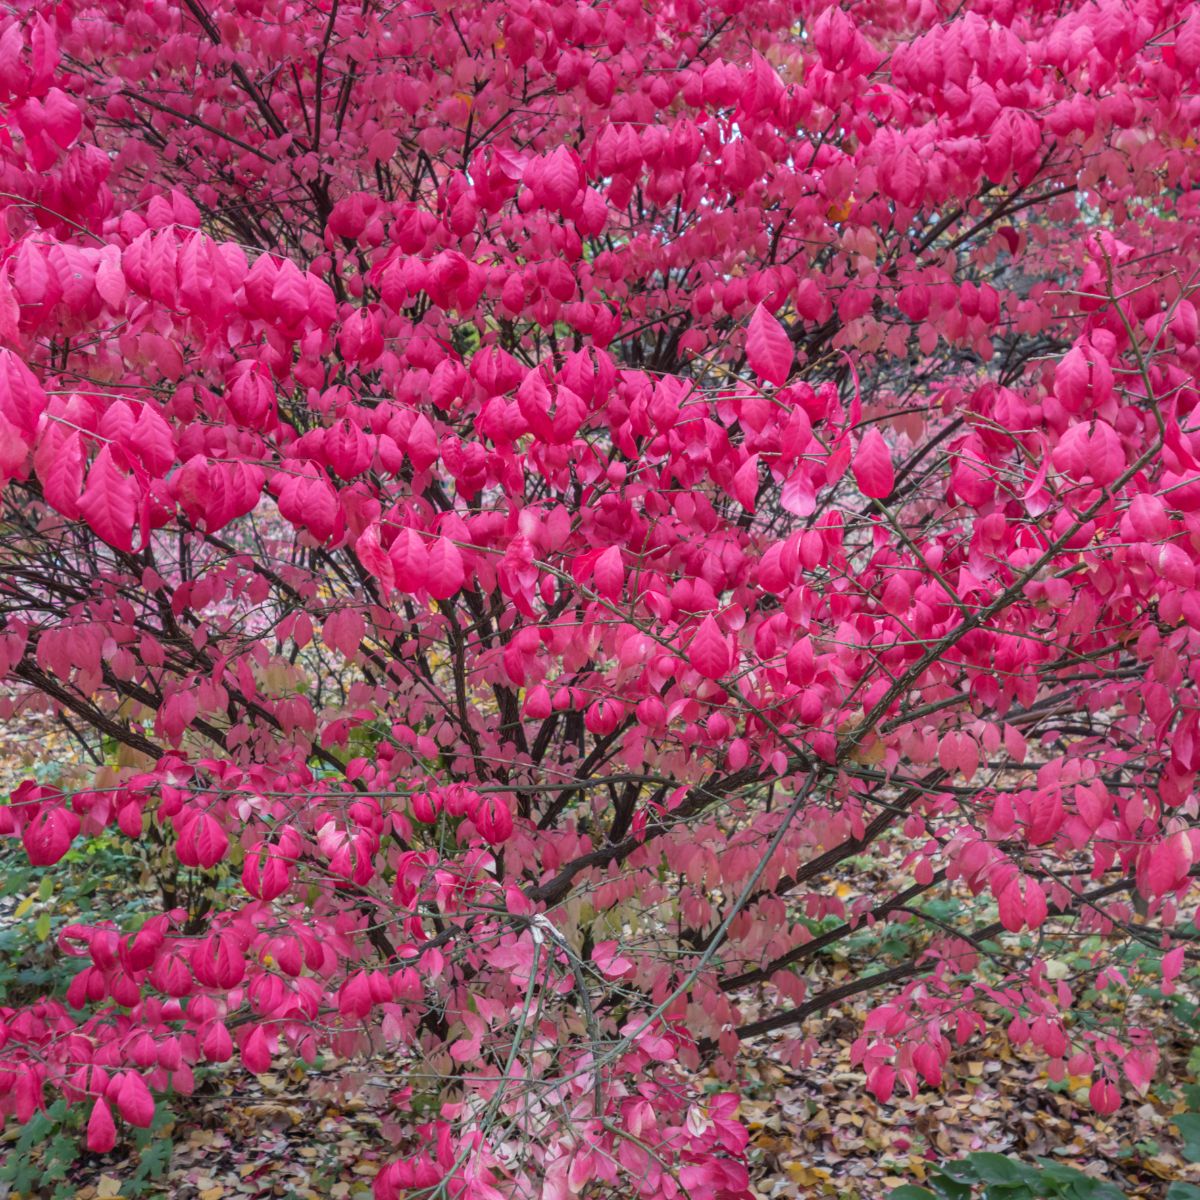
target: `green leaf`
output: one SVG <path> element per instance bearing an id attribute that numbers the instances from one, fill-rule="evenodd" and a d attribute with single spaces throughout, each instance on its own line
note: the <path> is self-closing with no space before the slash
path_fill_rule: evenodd
<path id="1" fill-rule="evenodd" d="M 136 1183 L 161 1176 L 169 1165 L 174 1147 L 170 1138 L 157 1137 L 146 1146 L 139 1150 L 139 1162 L 134 1177 Z"/>
<path id="2" fill-rule="evenodd" d="M 1200 1162 L 1200 1113 L 1187 1113 L 1174 1118 L 1174 1123 L 1178 1126 L 1183 1143 L 1183 1157 L 1190 1162 Z"/>
<path id="3" fill-rule="evenodd" d="M 970 1183 L 979 1182 L 974 1166 L 969 1159 L 964 1159 L 941 1164 L 940 1172 L 954 1181 Z"/>
<path id="4" fill-rule="evenodd" d="M 1166 1200 L 1200 1200 L 1200 1186 L 1179 1181 L 1171 1183 L 1166 1194 Z"/>
<path id="5" fill-rule="evenodd" d="M 1042 1177 L 1058 1184 L 1069 1184 L 1088 1177 L 1080 1170 L 1050 1158 L 1038 1157 L 1037 1159 Z"/>
<path id="6" fill-rule="evenodd" d="M 944 1164 L 943 1169 L 931 1175 L 929 1182 L 937 1195 L 948 1200 L 970 1200 L 972 1192 L 973 1173 L 961 1163 Z M 965 1178 L 957 1179 L 946 1172 L 948 1168 L 958 1168 Z"/>
<path id="7" fill-rule="evenodd" d="M 971 1154 L 966 1157 L 973 1167 L 977 1178 L 984 1183 L 1008 1186 L 1036 1183 L 1038 1173 L 1006 1156 L 997 1153 L 980 1151 Z"/>
<path id="8" fill-rule="evenodd" d="M 1066 1187 L 1064 1194 L 1068 1196 L 1073 1200 L 1126 1200 L 1125 1194 L 1118 1188 L 1107 1182 L 1080 1173 L 1080 1178 Z"/>
<path id="9" fill-rule="evenodd" d="M 936 1200 L 934 1193 L 925 1188 L 919 1186 L 906 1184 L 892 1190 L 888 1195 L 888 1200 Z"/>

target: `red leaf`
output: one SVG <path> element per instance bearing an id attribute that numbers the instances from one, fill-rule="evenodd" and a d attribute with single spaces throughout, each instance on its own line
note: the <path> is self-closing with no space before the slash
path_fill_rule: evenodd
<path id="1" fill-rule="evenodd" d="M 996 897 L 999 917 L 1002 927 L 1011 932 L 1017 932 L 1023 928 L 1025 921 L 1024 909 L 1021 894 L 1019 877 L 1013 876 Z"/>
<path id="2" fill-rule="evenodd" d="M 747 512 L 754 513 L 759 486 L 758 463 L 758 454 L 752 456 L 738 469 L 733 478 L 731 488 L 732 495 Z"/>
<path id="3" fill-rule="evenodd" d="M 1185 955 L 1185 947 L 1178 946 L 1164 955 L 1160 964 L 1163 981 L 1169 983 L 1179 977 L 1184 963 Z"/>
<path id="4" fill-rule="evenodd" d="M 576 198 L 582 186 L 583 178 L 577 155 L 564 145 L 560 145 L 538 165 L 542 168 L 537 172 L 535 192 L 540 202 L 547 207 L 562 211 L 566 210 Z"/>
<path id="5" fill-rule="evenodd" d="M 620 547 L 612 546 L 603 552 L 595 562 L 593 578 L 597 592 L 603 597 L 611 601 L 620 599 L 624 583 L 624 572 Z"/>
<path id="6" fill-rule="evenodd" d="M 1074 410 L 1081 406 L 1085 397 L 1088 381 L 1088 362 L 1082 350 L 1077 347 L 1067 352 L 1055 367 L 1054 382 L 1056 394 L 1069 409 Z"/>
<path id="7" fill-rule="evenodd" d="M 1036 929 L 1044 922 L 1048 914 L 1048 909 L 1044 890 L 1039 882 L 1031 877 L 1027 877 L 1023 880 L 1024 886 L 1024 914 L 1026 923 L 1030 929 Z"/>
<path id="8" fill-rule="evenodd" d="M 1167 836 L 1156 846 L 1144 853 L 1137 872 L 1138 890 L 1145 897 L 1152 898 L 1164 895 L 1176 889 L 1187 876 L 1194 859 L 1194 852 L 1188 832 L 1180 831 Z"/>
<path id="9" fill-rule="evenodd" d="M 268 318 L 273 316 L 282 318 L 287 325 L 297 325 L 307 315 L 309 306 L 309 294 L 304 273 L 288 260 L 278 268 L 266 254 L 256 261 L 250 275 L 259 276 L 271 287 L 269 303 L 259 302 L 259 315 Z M 248 277 L 247 296 L 251 293 L 250 281 Z"/>
<path id="10" fill-rule="evenodd" d="M 372 522 L 357 539 L 355 546 L 357 555 L 364 569 L 379 581 L 385 598 L 389 595 L 395 586 L 395 570 L 388 552 L 384 550 L 380 543 L 378 523 Z"/>
<path id="11" fill-rule="evenodd" d="M 143 404 L 136 421 L 128 436 L 127 444 L 135 453 L 150 474 L 159 478 L 164 477 L 176 461 L 176 446 L 170 426 L 149 404 Z"/>
<path id="12" fill-rule="evenodd" d="M 1027 838 L 1031 845 L 1042 845 L 1051 841 L 1063 823 L 1064 813 L 1061 797 L 1057 790 L 1052 789 L 1034 794 L 1030 802 Z"/>
<path id="13" fill-rule="evenodd" d="M 494 795 L 488 795 L 483 798 L 472 819 L 481 836 L 492 846 L 500 845 L 510 837 L 514 828 L 512 813 L 506 800 Z"/>
<path id="14" fill-rule="evenodd" d="M 154 1112 L 154 1101 L 148 1088 L 140 1076 L 134 1072 L 127 1072 L 120 1083 L 117 1098 L 118 1109 L 123 1118 L 135 1127 L 146 1128 L 152 1124 Z"/>
<path id="15" fill-rule="evenodd" d="M 782 325 L 760 303 L 756 308 L 749 323 L 746 341 L 747 362 L 758 377 L 781 387 L 786 384 L 790 374 L 794 355 L 792 343 Z"/>
<path id="16" fill-rule="evenodd" d="M 87 1125 L 87 1147 L 90 1152 L 103 1154 L 112 1150 L 116 1141 L 116 1129 L 110 1108 L 102 1097 L 95 1100 Z"/>
<path id="17" fill-rule="evenodd" d="M 713 617 L 709 616 L 704 618 L 688 649 L 688 661 L 695 670 L 707 679 L 719 679 L 729 671 L 731 666 L 731 655 L 729 645 Z"/>
<path id="18" fill-rule="evenodd" d="M 395 588 L 406 594 L 412 594 L 424 588 L 428 579 L 429 557 L 426 541 L 416 529 L 406 528 L 399 532 L 389 548 L 388 553 L 393 568 Z"/>
<path id="19" fill-rule="evenodd" d="M 123 306 L 127 290 L 125 277 L 121 265 L 121 256 L 119 251 L 114 245 L 108 245 L 101 250 L 96 270 L 96 289 L 101 297 L 113 311 L 119 311 Z"/>
<path id="20" fill-rule="evenodd" d="M 137 517 L 140 492 L 135 480 L 121 471 L 114 462 L 110 446 L 104 445 L 88 472 L 87 484 L 79 501 L 79 510 L 95 533 L 110 545 L 127 552 L 132 552 L 132 534 Z"/>
<path id="21" fill-rule="evenodd" d="M 290 883 L 289 862 L 282 849 L 262 841 L 247 854 L 243 865 L 242 882 L 247 892 L 259 899 L 270 901 L 286 891 Z"/>
<path id="22" fill-rule="evenodd" d="M 1099 1079 L 1092 1084 L 1089 1093 L 1089 1101 L 1094 1110 L 1101 1115 L 1110 1115 L 1118 1110 L 1121 1103 L 1120 1092 L 1109 1080 Z"/>
<path id="23" fill-rule="evenodd" d="M 256 1027 L 250 1033 L 243 1044 L 241 1050 L 241 1055 L 244 1066 L 253 1073 L 259 1074 L 268 1070 L 271 1063 L 271 1056 L 265 1033 L 261 1027 Z"/>
<path id="24" fill-rule="evenodd" d="M 63 150 L 69 148 L 78 136 L 82 127 L 82 114 L 76 103 L 65 93 L 57 87 L 51 87 L 42 103 L 42 113 L 45 130 Z"/>
<path id="25" fill-rule="evenodd" d="M 1200 66 L 1200 11 L 1193 10 L 1187 20 L 1176 30 L 1174 47 L 1176 63 L 1190 74 L 1195 74 Z"/>
<path id="26" fill-rule="evenodd" d="M 1134 533 L 1143 540 L 1153 542 L 1167 537 L 1171 531 L 1171 522 L 1165 505 L 1161 498 L 1150 493 L 1139 493 L 1130 501 L 1127 514 Z"/>
<path id="27" fill-rule="evenodd" d="M 26 442 L 31 443 L 34 439 L 39 419 L 46 406 L 47 397 L 39 381 L 20 359 L 9 350 L 0 350 L 0 412 L 14 426 L 18 429 Z"/>
<path id="28" fill-rule="evenodd" d="M 881 433 L 876 429 L 871 429 L 862 438 L 852 463 L 852 468 L 859 490 L 866 496 L 877 499 L 886 499 L 894 488 L 894 471 L 889 450 Z"/>
<path id="29" fill-rule="evenodd" d="M 22 833 L 22 840 L 31 864 L 38 866 L 52 865 L 62 859 L 69 849 L 80 828 L 80 819 L 73 811 L 60 806 L 48 806 L 41 809 L 25 827 Z"/>
<path id="30" fill-rule="evenodd" d="M 439 449 L 435 430 L 429 420 L 423 414 L 418 416 L 409 433 L 405 447 L 415 469 L 419 472 L 429 468 L 439 455 Z"/>
<path id="31" fill-rule="evenodd" d="M 53 421 L 45 427 L 34 452 L 34 468 L 41 483 L 45 501 L 66 518 L 75 520 L 80 516 L 79 499 L 83 484 L 85 457 L 79 433 L 65 428 Z"/>
<path id="32" fill-rule="evenodd" d="M 1076 480 L 1090 480 L 1102 487 L 1119 478 L 1126 466 L 1126 456 L 1119 436 L 1111 425 L 1101 419 L 1092 422 L 1077 424 L 1066 430 L 1055 447 L 1051 460 L 1056 470 Z"/>
<path id="33" fill-rule="evenodd" d="M 302 518 L 299 523 L 304 527 L 320 542 L 325 542 L 337 533 L 341 522 L 341 512 L 337 495 L 328 479 L 322 478 L 303 481 L 301 493 Z"/>
<path id="34" fill-rule="evenodd" d="M 428 572 L 426 587 L 432 597 L 436 599 L 447 599 L 455 594 L 463 585 L 465 577 L 464 562 L 459 548 L 446 537 L 436 537 L 429 549 L 428 558 Z"/>
<path id="35" fill-rule="evenodd" d="M 201 1043 L 201 1048 L 206 1060 L 210 1062 L 228 1062 L 232 1056 L 232 1040 L 226 1027 L 222 1022 L 214 1021 L 204 1032 Z"/>
<path id="36" fill-rule="evenodd" d="M 227 836 L 216 819 L 206 812 L 195 815 L 180 828 L 176 848 L 178 859 L 186 865 L 210 868 L 223 859 L 229 844 Z"/>

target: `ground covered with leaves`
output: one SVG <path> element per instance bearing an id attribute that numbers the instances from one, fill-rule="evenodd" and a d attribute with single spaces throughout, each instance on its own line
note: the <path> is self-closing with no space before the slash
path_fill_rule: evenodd
<path id="1" fill-rule="evenodd" d="M 926 1200 L 1021 1200 L 1034 1196 L 1063 1196 L 1073 1200 L 1118 1200 L 1119 1196 L 1200 1200 L 1200 1009 L 1185 993 L 1162 999 L 1153 1016 L 1162 1057 L 1158 1075 L 1143 1097 L 1132 1097 L 1110 1118 L 1090 1111 L 1086 1079 L 1050 1080 L 1041 1057 L 1014 1050 L 1001 1030 L 971 1042 L 954 1055 L 942 1088 L 878 1104 L 864 1089 L 862 1073 L 851 1064 L 851 1048 L 872 998 L 808 1020 L 804 1028 L 814 1058 L 803 1070 L 783 1064 L 768 1040 L 749 1047 L 743 1061 L 741 1116 L 751 1132 L 752 1184 L 761 1200 L 821 1195 L 843 1200 Z M 22 1128 L 8 1127 L 0 1144 L 0 1197 L 93 1200 L 169 1196 L 182 1200 L 368 1200 L 374 1174 L 395 1154 L 391 1112 L 406 1081 L 401 1063 L 320 1059 L 253 1077 L 238 1069 L 214 1068 L 198 1074 L 198 1091 L 161 1109 L 152 1127 L 100 1157 L 81 1150 L 80 1109 L 68 1113 L 60 1101 Z M 148 902 L 134 885 L 142 869 L 123 839 L 96 839 L 74 848 L 70 883 L 28 865 L 17 844 L 0 845 L 0 1005 L 64 987 L 75 966 L 52 951 L 59 928 L 104 912 L 120 922 Z M 69 732 L 45 716 L 30 714 L 8 725 L 0 751 L 0 786 L 8 788 L 29 774 L 56 779 L 81 753 Z M 813 967 L 826 987 L 845 981 L 848 970 L 837 949 Z M 1098 993 L 1090 1001 L 1119 1023 L 1123 999 Z M 880 861 L 872 866 L 882 879 L 891 867 Z M 727 1084 L 713 1078 L 710 1090 L 727 1090 Z"/>

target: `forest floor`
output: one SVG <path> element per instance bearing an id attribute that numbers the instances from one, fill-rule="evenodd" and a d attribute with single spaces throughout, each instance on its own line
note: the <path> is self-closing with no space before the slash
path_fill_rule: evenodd
<path id="1" fill-rule="evenodd" d="M 828 1196 L 837 1200 L 880 1200 L 901 1184 L 920 1184 L 935 1165 L 981 1149 L 1032 1161 L 1042 1157 L 1071 1165 L 1133 1197 L 1161 1200 L 1172 1183 L 1200 1187 L 1200 1147 L 1185 1144 L 1174 1118 L 1200 1106 L 1196 1033 L 1164 1009 L 1160 1023 L 1161 1075 L 1141 1101 L 1128 1099 L 1114 1117 L 1098 1118 L 1086 1104 L 1086 1080 L 1049 1081 L 1040 1058 L 1015 1051 L 1000 1031 L 955 1053 L 942 1088 L 877 1104 L 849 1060 L 866 1007 L 846 1007 L 808 1022 L 803 1030 L 817 1048 L 812 1063 L 800 1071 L 785 1066 L 768 1043 L 747 1047 L 740 1077 L 741 1115 L 751 1131 L 752 1186 L 761 1199 Z M 179 1200 L 369 1200 L 372 1177 L 392 1155 L 388 1105 L 404 1076 L 385 1062 L 319 1062 L 252 1077 L 234 1070 L 209 1073 L 196 1095 L 172 1099 L 169 1115 L 140 1149 L 121 1144 L 111 1155 L 74 1157 L 78 1131 L 47 1126 L 32 1136 L 10 1125 L 0 1139 L 0 1197 L 93 1200 L 168 1196 Z M 58 987 L 50 948 L 56 926 L 92 905 L 108 871 L 113 886 L 128 889 L 120 859 L 88 862 L 88 887 L 50 892 L 7 851 L 0 860 L 0 1005 L 32 986 Z M 63 730 L 44 719 L 30 718 L 16 731 L 6 722 L 0 739 L 0 789 L 10 788 L 32 769 L 77 758 L 77 749 Z M 835 960 L 823 968 L 836 985 L 839 968 Z M 1200 1197 L 1188 1188 L 1171 1196 Z"/>
<path id="2" fill-rule="evenodd" d="M 751 1051 L 745 1062 L 741 1115 L 752 1131 L 753 1190 L 762 1199 L 827 1196 L 839 1200 L 877 1200 L 904 1183 L 920 1183 L 935 1164 L 977 1150 L 993 1150 L 1029 1161 L 1049 1157 L 1113 1184 L 1129 1197 L 1161 1198 L 1173 1180 L 1200 1185 L 1200 1164 L 1186 1163 L 1172 1118 L 1181 1105 L 1153 1092 L 1140 1104 L 1127 1102 L 1114 1118 L 1097 1118 L 1087 1110 L 1085 1085 L 1052 1092 L 1038 1064 L 1013 1057 L 1003 1036 L 971 1046 L 954 1061 L 957 1078 L 942 1090 L 882 1105 L 865 1093 L 861 1074 L 849 1068 L 849 1046 L 858 1018 L 847 1013 L 809 1026 L 820 1048 L 811 1067 L 799 1073 L 783 1067 L 767 1051 Z M 115 1154 L 78 1163 L 68 1175 L 76 1200 L 159 1195 L 181 1200 L 369 1200 L 371 1178 L 389 1158 L 389 1098 L 402 1080 L 378 1063 L 333 1063 L 249 1077 L 235 1071 L 211 1079 L 199 1094 L 172 1102 L 173 1116 L 151 1145 L 168 1151 L 162 1174 L 130 1189 L 140 1174 L 137 1154 Z"/>

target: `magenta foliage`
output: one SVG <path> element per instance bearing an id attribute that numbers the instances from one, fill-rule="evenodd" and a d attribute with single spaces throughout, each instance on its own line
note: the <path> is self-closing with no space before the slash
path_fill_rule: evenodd
<path id="1" fill-rule="evenodd" d="M 1149 1086 L 1159 1053 L 1145 1029 L 1078 1004 L 1088 981 L 1115 996 L 1149 976 L 1169 995 L 1196 958 L 1176 934 L 1194 921 L 1200 733 L 1200 425 L 1196 424 L 1200 7 L 1164 0 L 785 3 L 780 0 L 485 0 L 289 5 L 275 0 L 70 0 L 8 16 L 0 30 L 0 438 L 3 715 L 39 703 L 117 749 L 91 777 L 17 788 L 0 822 L 40 867 L 107 830 L 142 854 L 162 902 L 140 927 L 69 926 L 58 948 L 80 962 L 66 995 L 0 1011 L 0 1111 L 24 1122 L 55 1094 L 78 1106 L 90 1149 L 105 1153 L 207 1064 L 379 1053 L 403 1064 L 376 1195 L 744 1197 L 746 1133 L 735 1117 L 738 1045 L 775 1030 L 792 1066 L 810 1061 L 803 1018 L 873 989 L 880 993 L 852 1053 L 875 1097 L 950 1085 L 949 1055 L 1004 1014 L 1012 1042 L 1037 1046 L 1055 1077 L 1086 1076 L 1099 1113 Z M 1128 940 L 1142 955 L 1064 963 L 1080 934 Z M 818 954 L 845 941 L 846 981 L 821 991 Z M 725 1091 L 696 1091 L 702 1062 Z M 866 854 L 890 855 L 886 887 Z"/>

